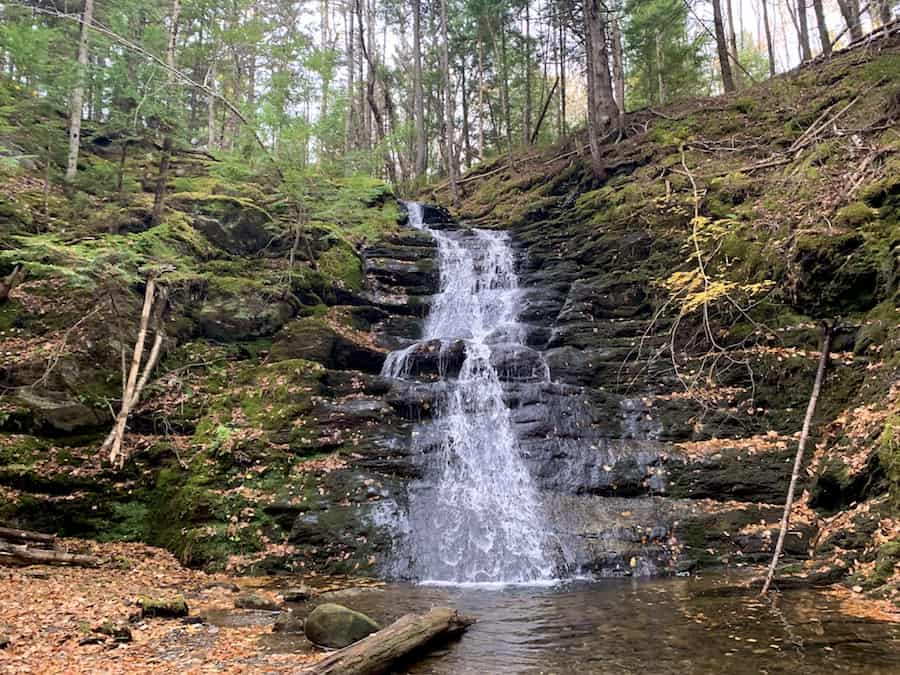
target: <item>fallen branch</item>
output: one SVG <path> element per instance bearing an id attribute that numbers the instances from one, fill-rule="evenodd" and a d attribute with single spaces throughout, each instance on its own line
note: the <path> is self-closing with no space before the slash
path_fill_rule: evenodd
<path id="1" fill-rule="evenodd" d="M 309 675 L 376 675 L 388 672 L 397 661 L 432 643 L 438 638 L 448 638 L 458 636 L 476 621 L 472 618 L 460 616 L 456 610 L 446 607 L 438 607 L 423 615 L 407 614 L 389 626 L 349 646 L 330 654 L 317 663 L 300 671 Z"/>
<path id="2" fill-rule="evenodd" d="M 132 355 L 132 359 L 127 378 L 123 384 L 123 396 L 120 409 L 112 429 L 100 449 L 101 453 L 109 452 L 109 459 L 112 464 L 121 468 L 124 464 L 125 457 L 122 448 L 128 418 L 132 409 L 136 406 L 154 368 L 159 358 L 164 335 L 161 329 L 157 326 L 153 344 L 145 364 L 141 372 L 145 343 L 151 316 L 156 299 L 156 279 L 151 277 L 147 284 L 138 333 Z M 160 302 L 165 302 L 165 292 L 160 291 Z"/>
<path id="3" fill-rule="evenodd" d="M 808 405 L 797 449 L 776 545 L 760 595 L 766 595 L 774 577 L 776 567 L 781 554 L 788 527 L 796 486 L 802 466 L 803 457 L 825 372 L 828 360 L 834 329 L 834 324 L 826 324 L 824 330 L 824 341 L 812 392 Z"/>
<path id="4" fill-rule="evenodd" d="M 17 545 L 0 542 L 0 563 L 4 564 L 31 565 L 37 564 L 56 565 L 69 565 L 87 567 L 94 567 L 99 564 L 99 560 L 93 556 L 74 554 L 58 551 L 39 549 L 33 549 L 23 545 Z"/>
<path id="5" fill-rule="evenodd" d="M 55 535 L 5 527 L 0 527 L 0 540 L 4 540 L 15 543 L 37 543 L 43 545 L 47 545 L 54 546 L 56 541 Z"/>

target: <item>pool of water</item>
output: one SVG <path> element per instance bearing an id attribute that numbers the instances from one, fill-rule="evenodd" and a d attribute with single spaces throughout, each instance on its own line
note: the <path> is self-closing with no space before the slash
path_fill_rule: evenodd
<path id="1" fill-rule="evenodd" d="M 364 612 L 385 624 L 409 612 L 422 612 L 434 606 L 451 605 L 479 620 L 459 641 L 438 648 L 404 672 L 439 675 L 513 673 L 543 674 L 670 673 L 701 674 L 740 673 L 900 673 L 900 625 L 870 617 L 864 602 L 852 603 L 834 592 L 796 589 L 779 596 L 774 604 L 737 588 L 735 578 L 715 577 L 647 580 L 628 579 L 570 583 L 562 586 L 492 588 L 421 586 L 398 584 L 337 594 L 332 600 Z"/>

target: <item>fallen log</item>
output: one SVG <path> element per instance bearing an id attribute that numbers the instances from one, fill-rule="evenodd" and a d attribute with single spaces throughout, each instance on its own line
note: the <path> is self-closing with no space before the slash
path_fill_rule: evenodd
<path id="1" fill-rule="evenodd" d="M 458 636 L 475 622 L 474 618 L 461 616 L 452 608 L 438 607 L 423 615 L 407 614 L 389 626 L 349 646 L 332 653 L 317 663 L 298 671 L 307 675 L 377 675 L 389 672 L 394 664 L 414 652 L 425 647 L 439 638 L 444 639 Z"/>
<path id="2" fill-rule="evenodd" d="M 68 553 L 59 551 L 40 549 L 35 549 L 22 545 L 17 545 L 0 542 L 0 564 L 31 565 L 39 564 L 52 565 L 69 565 L 87 567 L 96 567 L 100 561 L 94 556 Z"/>
<path id="3" fill-rule="evenodd" d="M 51 547 L 55 545 L 56 539 L 55 535 L 5 527 L 0 526 L 0 540 L 17 543 L 36 543 L 49 546 Z"/>

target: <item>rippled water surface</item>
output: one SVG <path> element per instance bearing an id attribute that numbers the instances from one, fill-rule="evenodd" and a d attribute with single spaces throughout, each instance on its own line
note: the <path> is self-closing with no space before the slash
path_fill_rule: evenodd
<path id="1" fill-rule="evenodd" d="M 823 591 L 789 591 L 772 606 L 751 594 L 733 591 L 734 578 L 708 577 L 704 579 L 610 580 L 596 583 L 578 582 L 561 587 L 526 587 L 498 589 L 396 585 L 354 593 L 337 601 L 367 613 L 385 624 L 408 612 L 422 612 L 433 606 L 449 605 L 476 616 L 479 621 L 458 642 L 442 647 L 404 671 L 417 674 L 520 673 L 570 674 L 641 673 L 717 674 L 722 673 L 900 673 L 900 625 L 867 618 L 864 604 L 853 608 L 833 594 Z"/>

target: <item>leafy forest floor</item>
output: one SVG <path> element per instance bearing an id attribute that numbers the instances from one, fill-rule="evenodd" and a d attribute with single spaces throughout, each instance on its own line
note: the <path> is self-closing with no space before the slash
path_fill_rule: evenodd
<path id="1" fill-rule="evenodd" d="M 235 609 L 235 598 L 240 590 L 256 590 L 268 581 L 260 578 L 236 578 L 184 568 L 169 552 L 140 544 L 126 543 L 99 544 L 82 540 L 63 540 L 60 545 L 70 551 L 95 555 L 101 560 L 98 568 L 28 566 L 20 569 L 0 567 L 0 638 L 10 642 L 0 653 L 0 672 L 9 673 L 271 673 L 294 672 L 300 667 L 318 659 L 317 653 L 271 653 L 260 646 L 260 638 L 272 634 L 275 613 Z M 164 600 L 185 598 L 189 613 L 184 617 L 142 617 L 138 598 L 142 596 Z M 204 617 L 231 617 L 230 621 L 207 622 Z"/>

